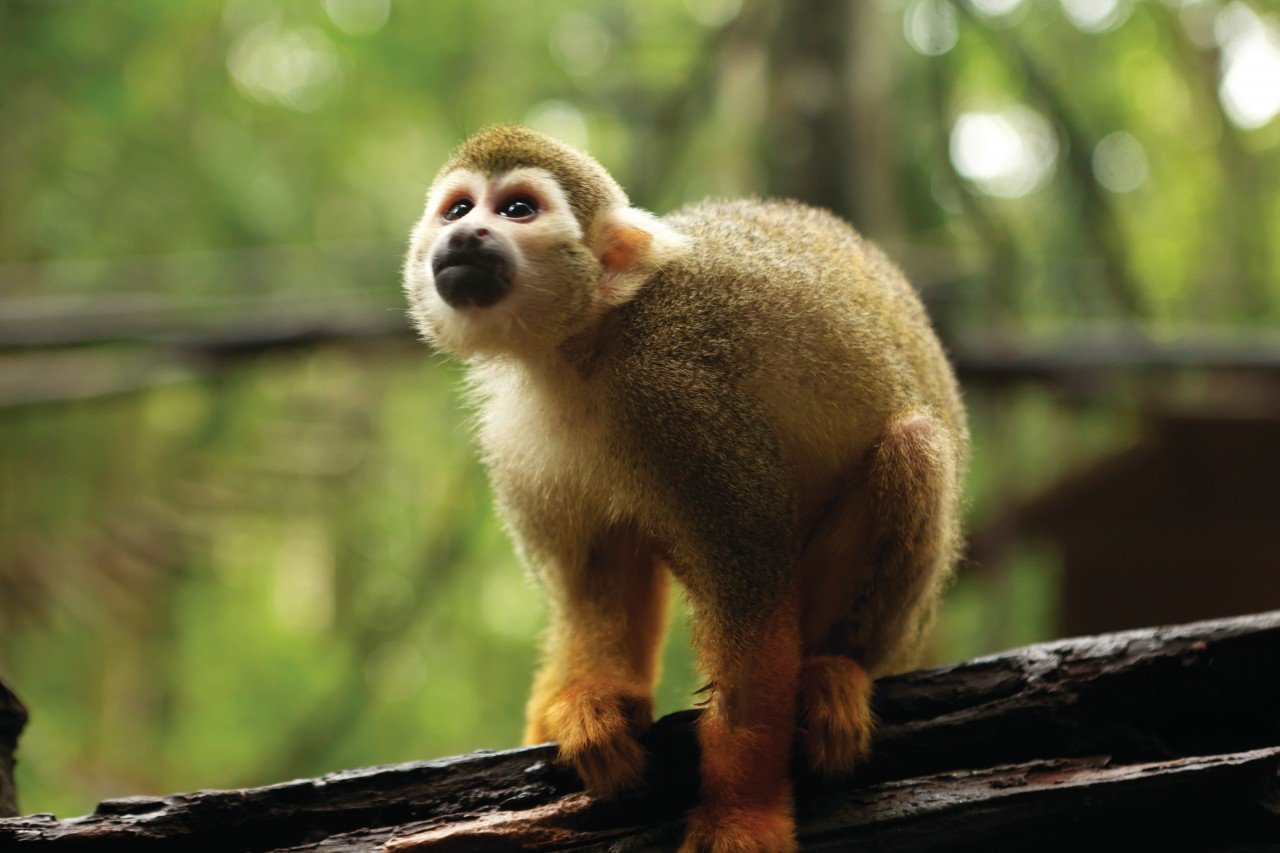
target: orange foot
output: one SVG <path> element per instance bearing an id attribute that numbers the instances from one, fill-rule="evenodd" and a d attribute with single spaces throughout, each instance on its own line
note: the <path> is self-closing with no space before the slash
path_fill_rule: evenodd
<path id="1" fill-rule="evenodd" d="M 548 734 L 559 743 L 559 759 L 576 769 L 589 790 L 604 798 L 611 798 L 637 785 L 642 778 L 645 766 L 645 754 L 636 737 L 652 723 L 652 700 L 634 689 L 611 682 L 577 682 L 562 690 L 549 704 L 545 716 L 545 727 Z"/>
<path id="2" fill-rule="evenodd" d="M 870 707 L 872 679 L 856 661 L 842 656 L 826 655 L 806 658 L 802 663 L 800 679 L 800 701 L 803 747 L 809 765 L 815 772 L 830 776 L 847 774 L 869 754 L 874 722 Z"/>
<path id="3" fill-rule="evenodd" d="M 787 853 L 798 850 L 793 819 L 789 806 L 766 810 L 739 808 L 713 810 L 701 805 L 692 812 L 687 823 L 684 840 L 679 853 Z"/>

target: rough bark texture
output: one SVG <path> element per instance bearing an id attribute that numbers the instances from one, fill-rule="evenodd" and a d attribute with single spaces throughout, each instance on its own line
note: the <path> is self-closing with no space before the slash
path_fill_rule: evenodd
<path id="1" fill-rule="evenodd" d="M 854 778 L 823 782 L 797 771 L 799 833 L 805 849 L 915 850 L 1078 846 L 1082 843 L 1185 849 L 1264 850 L 1280 842 L 1280 611 L 1255 616 L 1055 642 L 883 680 L 876 703 L 881 725 L 873 760 Z M 345 851 L 362 850 L 668 849 L 679 838 L 681 816 L 693 801 L 696 784 L 695 712 L 682 712 L 659 720 L 645 740 L 653 761 L 646 791 L 606 804 L 585 796 L 573 775 L 555 765 L 551 746 L 349 771 L 260 788 L 105 801 L 91 816 L 63 821 L 39 815 L 0 821 L 0 845 L 106 850 L 140 849 Z"/>

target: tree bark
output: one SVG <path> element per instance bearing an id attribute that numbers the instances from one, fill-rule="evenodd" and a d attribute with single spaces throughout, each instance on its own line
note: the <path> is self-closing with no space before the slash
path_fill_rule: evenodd
<path id="1" fill-rule="evenodd" d="M 1031 844 L 1051 849 L 1065 842 L 1259 850 L 1280 837 L 1280 611 L 1253 616 L 1046 643 L 967 662 L 883 679 L 875 705 L 881 724 L 872 760 L 852 778 L 824 782 L 797 769 L 797 814 L 801 842 L 807 849 L 928 850 Z M 0 821 L 0 848 L 6 844 L 103 850 L 128 849 L 344 851 L 348 850 L 665 849 L 679 838 L 681 817 L 695 800 L 697 756 L 693 728 L 696 712 L 684 711 L 661 719 L 644 739 L 652 761 L 646 789 L 610 803 L 586 796 L 572 773 L 555 765 L 551 746 L 349 771 L 260 788 L 104 801 L 93 815 L 63 822 L 46 815 Z"/>
<path id="2" fill-rule="evenodd" d="M 28 719 L 27 711 L 16 695 L 4 681 L 0 680 L 0 819 L 19 814 L 14 776 L 14 755 L 19 737 Z"/>

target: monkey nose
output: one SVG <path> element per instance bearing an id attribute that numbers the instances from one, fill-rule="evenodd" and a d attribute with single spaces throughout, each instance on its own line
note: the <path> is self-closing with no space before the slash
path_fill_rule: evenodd
<path id="1" fill-rule="evenodd" d="M 484 308 L 495 304 L 510 291 L 512 265 L 506 251 L 474 232 L 454 234 L 443 252 L 437 253 L 432 262 L 435 287 L 440 296 L 451 308 L 460 309 L 471 306 Z"/>
<path id="2" fill-rule="evenodd" d="M 450 234 L 446 248 L 449 252 L 494 252 L 500 250 L 497 239 L 490 237 L 490 230 L 486 227 L 478 227 L 476 228 L 457 228 Z"/>

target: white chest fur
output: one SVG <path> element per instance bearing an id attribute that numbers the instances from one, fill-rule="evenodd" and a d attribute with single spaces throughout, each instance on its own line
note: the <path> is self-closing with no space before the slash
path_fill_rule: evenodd
<path id="1" fill-rule="evenodd" d="M 506 364 L 476 369 L 472 376 L 480 399 L 479 441 L 499 497 L 505 508 L 523 514 L 540 525 L 554 525 L 564 528 L 591 528 L 620 520 L 635 509 L 621 504 L 619 484 L 634 476 L 615 443 L 608 421 L 609 410 L 592 385 L 578 377 L 544 377 L 522 367 Z"/>

